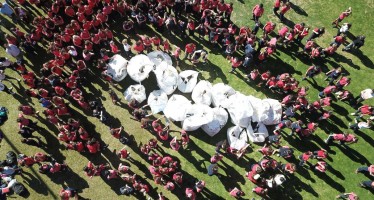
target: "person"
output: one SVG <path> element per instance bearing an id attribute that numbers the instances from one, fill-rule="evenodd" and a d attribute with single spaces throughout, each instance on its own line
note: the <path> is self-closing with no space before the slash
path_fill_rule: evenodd
<path id="1" fill-rule="evenodd" d="M 231 190 L 229 189 L 230 196 L 237 198 L 235 199 L 240 199 L 241 197 L 245 195 L 245 193 L 237 188 L 236 186 L 235 188 Z"/>
<path id="2" fill-rule="evenodd" d="M 364 181 L 360 182 L 360 184 L 359 185 L 364 188 L 373 190 L 374 188 L 374 181 L 368 180 L 369 181 Z"/>
<path id="3" fill-rule="evenodd" d="M 313 77 L 321 73 L 321 69 L 320 67 L 316 65 L 313 65 L 309 67 L 306 72 L 304 78 L 303 76 L 302 80 L 307 80 L 305 79 L 309 78 L 313 79 Z"/>
<path id="4" fill-rule="evenodd" d="M 184 59 L 190 59 L 192 55 L 196 49 L 196 45 L 192 43 L 188 43 L 185 47 L 185 55 Z"/>
<path id="5" fill-rule="evenodd" d="M 294 150 L 291 148 L 287 146 L 283 146 L 278 149 L 275 149 L 273 153 L 274 154 L 278 154 L 276 155 L 282 157 L 286 159 L 293 157 Z"/>
<path id="6" fill-rule="evenodd" d="M 366 89 L 365 89 L 360 92 L 360 96 L 358 96 L 355 98 L 356 102 L 356 105 L 358 105 L 362 102 L 366 100 L 374 97 L 374 89 L 368 89 L 370 88 Z"/>
<path id="7" fill-rule="evenodd" d="M 321 173 L 325 173 L 327 169 L 327 165 L 328 166 L 326 162 L 322 161 L 318 161 L 314 166 L 316 171 L 323 172 Z"/>
<path id="8" fill-rule="evenodd" d="M 22 60 L 22 52 L 19 48 L 19 47 L 13 44 L 6 44 L 8 43 L 4 44 L 4 47 L 7 54 L 15 58 L 18 62 Z"/>
<path id="9" fill-rule="evenodd" d="M 203 50 L 198 50 L 194 51 L 191 57 L 191 61 L 195 67 L 196 65 L 196 64 L 200 62 L 200 57 L 201 59 L 203 64 L 206 64 L 207 60 L 208 52 L 206 50 L 202 49 Z"/>
<path id="10" fill-rule="evenodd" d="M 354 143 L 358 142 L 358 138 L 355 135 L 346 133 L 334 133 L 336 134 L 331 134 L 325 139 L 325 143 L 328 145 L 333 141 L 340 141 L 338 142 L 342 145 L 346 143 Z"/>
<path id="11" fill-rule="evenodd" d="M 229 72 L 229 73 L 233 73 L 236 69 L 237 68 L 242 65 L 242 61 L 240 61 L 238 57 L 232 57 L 230 60 L 232 68 Z"/>
<path id="12" fill-rule="evenodd" d="M 258 4 L 253 7 L 252 12 L 252 20 L 253 20 L 257 23 L 260 17 L 263 15 L 264 11 L 263 4 L 261 3 L 262 4 Z"/>
<path id="13" fill-rule="evenodd" d="M 203 192 L 201 191 L 204 189 L 205 185 L 205 181 L 203 180 L 199 180 L 199 181 L 195 183 L 195 189 L 197 193 Z"/>
<path id="14" fill-rule="evenodd" d="M 340 30 L 339 28 L 336 36 L 341 36 L 339 35 L 343 34 L 347 35 L 347 33 L 351 27 L 352 25 L 349 23 L 345 23 L 341 26 Z"/>
<path id="15" fill-rule="evenodd" d="M 306 40 L 309 41 L 315 39 L 322 36 L 325 32 L 325 27 L 320 27 L 322 28 L 317 28 L 313 29 L 313 31 L 309 38 Z"/>
<path id="16" fill-rule="evenodd" d="M 361 116 L 372 115 L 373 117 L 374 113 L 374 107 L 367 105 L 362 105 L 364 106 L 360 106 L 356 111 L 357 112 L 351 113 L 351 115 L 355 116 L 359 115 L 357 116 L 363 117 Z"/>
<path id="17" fill-rule="evenodd" d="M 73 199 L 78 200 L 79 198 L 77 191 L 75 189 L 67 187 L 68 188 L 64 188 L 60 190 L 59 195 L 61 199 L 62 200 L 69 200 L 71 198 L 75 198 Z"/>
<path id="18" fill-rule="evenodd" d="M 334 27 L 338 27 L 339 26 L 339 22 L 340 22 L 344 19 L 352 14 L 352 9 L 350 6 L 349 8 L 340 14 L 339 17 L 332 22 L 332 25 L 334 25 Z"/>
<path id="19" fill-rule="evenodd" d="M 362 173 L 366 174 L 367 172 L 370 176 L 374 176 L 374 163 L 373 165 L 367 166 L 363 166 L 356 169 L 355 171 L 356 175 L 358 173 Z"/>
<path id="20" fill-rule="evenodd" d="M 349 192 L 351 193 L 342 193 L 338 195 L 335 197 L 336 199 L 351 200 L 359 200 L 359 197 L 353 192 Z"/>
<path id="21" fill-rule="evenodd" d="M 291 7 L 289 2 L 286 2 L 281 8 L 279 16 L 280 20 L 283 22 L 285 18 L 284 19 L 284 15 Z"/>
<path id="22" fill-rule="evenodd" d="M 356 132 L 357 131 L 358 131 L 362 129 L 368 129 L 372 128 L 373 124 L 374 116 L 372 117 L 371 117 L 365 122 L 366 121 L 360 122 L 359 123 L 357 119 L 355 119 L 355 123 L 353 124 L 349 123 L 349 128 Z"/>
<path id="23" fill-rule="evenodd" d="M 185 193 L 185 194 L 187 198 L 187 199 L 194 200 L 196 199 L 196 194 L 192 188 L 186 188 Z"/>
<path id="24" fill-rule="evenodd" d="M 354 40 L 349 44 L 342 49 L 342 51 L 349 51 L 353 49 L 358 49 L 364 45 L 365 41 L 365 36 L 359 35 L 361 36 L 357 36 L 355 40 Z"/>
<path id="25" fill-rule="evenodd" d="M 15 10 L 10 6 L 9 6 L 7 2 L 3 2 L 5 3 L 0 3 L 0 13 L 9 17 L 13 19 L 14 20 L 16 19 L 15 12 Z"/>

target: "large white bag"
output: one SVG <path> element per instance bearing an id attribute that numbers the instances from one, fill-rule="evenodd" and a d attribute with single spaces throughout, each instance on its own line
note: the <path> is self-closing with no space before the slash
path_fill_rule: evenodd
<path id="1" fill-rule="evenodd" d="M 212 108 L 206 105 L 202 104 L 194 104 L 185 112 L 186 117 L 182 123 L 182 129 L 188 131 L 193 131 L 198 129 L 199 128 L 203 125 L 208 123 L 212 121 L 214 116 Z"/>
<path id="2" fill-rule="evenodd" d="M 185 93 L 189 93 L 192 92 L 197 83 L 197 79 L 199 72 L 191 70 L 188 70 L 180 72 L 178 82 L 178 88 L 181 92 Z"/>
<path id="3" fill-rule="evenodd" d="M 136 85 L 131 85 L 125 90 L 124 94 L 125 98 L 127 101 L 132 101 L 130 100 L 134 99 L 140 103 L 144 101 L 146 98 L 146 94 L 145 87 L 142 85 L 138 84 Z"/>
<path id="4" fill-rule="evenodd" d="M 226 110 L 224 108 L 220 107 L 216 107 L 214 108 L 213 109 L 213 120 L 210 122 L 206 124 L 201 127 L 208 135 L 212 137 L 218 133 L 219 133 L 221 129 L 225 126 L 228 120 L 228 114 Z"/>
<path id="5" fill-rule="evenodd" d="M 191 97 L 193 101 L 197 104 L 201 104 L 210 105 L 212 101 L 212 84 L 209 82 L 205 80 L 200 80 L 202 81 L 199 81 L 193 90 L 192 93 Z"/>
<path id="6" fill-rule="evenodd" d="M 173 121 L 183 121 L 186 117 L 186 115 L 185 115 L 187 111 L 191 106 L 191 102 L 185 97 L 180 95 L 172 95 L 169 99 L 167 104 L 163 111 L 166 117 Z"/>

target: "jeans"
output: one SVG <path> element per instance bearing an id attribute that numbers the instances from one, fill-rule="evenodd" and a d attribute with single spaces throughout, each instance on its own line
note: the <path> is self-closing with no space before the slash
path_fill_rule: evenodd
<path id="1" fill-rule="evenodd" d="M 369 168 L 365 166 L 361 167 L 360 166 L 357 170 L 358 173 L 368 173 L 369 172 Z"/>

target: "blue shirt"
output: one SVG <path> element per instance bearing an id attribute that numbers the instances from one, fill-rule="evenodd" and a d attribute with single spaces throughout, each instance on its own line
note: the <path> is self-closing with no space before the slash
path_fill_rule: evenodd
<path id="1" fill-rule="evenodd" d="M 10 6 L 6 3 L 2 3 L 2 7 L 0 9 L 0 13 L 4 14 L 5 15 L 11 16 L 13 13 L 13 11 Z"/>

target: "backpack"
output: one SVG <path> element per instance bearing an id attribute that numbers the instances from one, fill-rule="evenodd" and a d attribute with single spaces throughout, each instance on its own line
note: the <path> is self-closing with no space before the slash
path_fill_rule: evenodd
<path id="1" fill-rule="evenodd" d="M 15 183 L 12 187 L 13 190 L 15 194 L 20 195 L 24 194 L 26 191 L 26 189 L 23 184 L 16 182 L 18 183 Z"/>
<path id="2" fill-rule="evenodd" d="M 10 166 L 18 164 L 17 163 L 17 157 L 16 153 L 12 152 L 14 151 L 9 151 L 8 153 L 7 151 L 6 158 L 6 164 Z"/>

